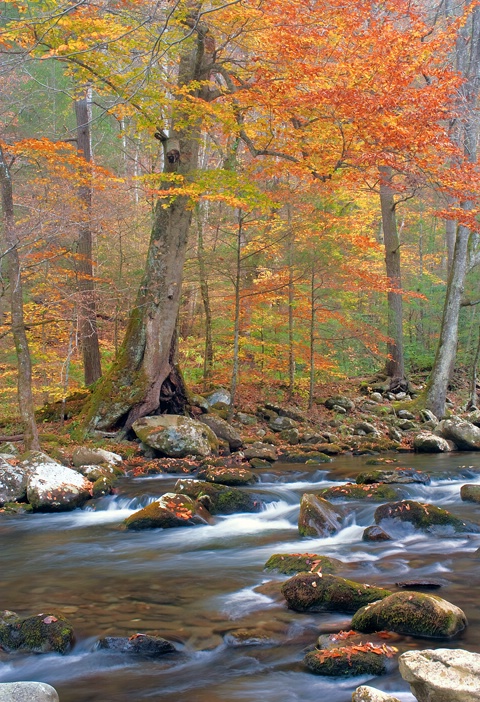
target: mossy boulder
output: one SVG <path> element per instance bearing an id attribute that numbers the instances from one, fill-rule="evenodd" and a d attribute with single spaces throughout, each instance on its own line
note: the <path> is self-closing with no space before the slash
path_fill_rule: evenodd
<path id="1" fill-rule="evenodd" d="M 231 451 L 236 451 L 242 447 L 243 443 L 242 437 L 234 427 L 222 418 L 213 414 L 203 414 L 197 420 L 207 425 L 219 439 L 227 442 Z"/>
<path id="2" fill-rule="evenodd" d="M 112 477 L 101 476 L 93 483 L 92 492 L 93 498 L 97 498 L 111 494 L 113 493 L 114 487 L 116 483 L 116 479 Z"/>
<path id="3" fill-rule="evenodd" d="M 417 483 L 426 485 L 430 485 L 431 479 L 428 474 L 413 469 L 397 468 L 396 469 L 384 470 L 379 469 L 363 472 L 358 475 L 356 479 L 356 484 L 373 484 L 377 483 L 392 484 L 410 484 Z"/>
<path id="4" fill-rule="evenodd" d="M 99 650 L 107 650 L 115 653 L 153 657 L 162 656 L 166 654 L 176 652 L 175 646 L 170 642 L 162 637 L 143 634 L 144 633 L 137 633 L 130 637 L 105 637 L 99 640 L 96 648 Z"/>
<path id="5" fill-rule="evenodd" d="M 187 495 L 193 499 L 201 501 L 211 514 L 231 514 L 239 512 L 245 512 L 249 513 L 262 511 L 262 501 L 250 493 L 234 487 L 211 483 L 205 481 L 189 479 L 182 479 L 177 481 L 174 488 L 176 494 Z"/>
<path id="6" fill-rule="evenodd" d="M 354 615 L 351 625 L 354 630 L 365 632 L 392 631 L 403 635 L 427 638 L 451 638 L 467 627 L 467 618 L 461 609 L 440 597 L 434 595 L 410 591 L 404 591 L 393 594 L 379 601 L 363 607 Z"/>
<path id="7" fill-rule="evenodd" d="M 430 504 L 422 503 L 411 500 L 404 500 L 399 502 L 388 503 L 380 506 L 376 509 L 374 516 L 376 524 L 380 524 L 385 520 L 393 520 L 410 523 L 416 528 L 428 532 L 435 531 L 442 527 L 449 530 L 458 533 L 480 533 L 480 526 L 471 522 L 465 521 L 453 515 L 448 511 Z"/>
<path id="8" fill-rule="evenodd" d="M 341 561 L 337 559 L 325 556 L 314 554 L 305 553 L 303 554 L 273 554 L 265 564 L 264 569 L 268 571 L 273 571 L 284 574 L 289 575 L 305 572 L 331 574 L 335 574 L 341 569 L 343 565 Z"/>
<path id="9" fill-rule="evenodd" d="M 208 466 L 198 472 L 197 477 L 208 482 L 231 486 L 238 486 L 258 483 L 258 477 L 251 471 L 246 468 L 240 467 L 224 467 Z"/>
<path id="10" fill-rule="evenodd" d="M 394 665 L 394 658 L 398 651 L 395 647 L 386 645 L 384 640 L 365 640 L 364 635 L 349 631 L 336 634 L 324 635 L 319 637 L 316 650 L 309 653 L 303 661 L 311 671 L 317 674 L 332 676 L 380 675 L 393 669 Z"/>
<path id="11" fill-rule="evenodd" d="M 462 501 L 472 502 L 476 503 L 480 503 L 480 485 L 476 484 L 466 484 L 461 487 L 460 494 Z"/>
<path id="12" fill-rule="evenodd" d="M 382 502 L 395 500 L 402 496 L 400 490 L 394 488 L 390 486 L 381 483 L 364 485 L 352 484 L 350 483 L 345 485 L 335 486 L 326 489 L 320 494 L 324 499 L 331 500 L 364 500 L 372 502 Z"/>
<path id="13" fill-rule="evenodd" d="M 391 591 L 382 588 L 374 587 L 329 574 L 300 573 L 287 580 L 282 587 L 282 592 L 290 609 L 302 612 L 308 611 L 312 612 L 327 611 L 354 612 L 365 605 L 390 595 Z"/>
<path id="14" fill-rule="evenodd" d="M 5 611 L 0 616 L 0 645 L 6 652 L 17 651 L 36 653 L 55 653 L 66 654 L 72 647 L 74 640 L 73 628 L 65 618 L 60 615 L 50 614 L 40 614 L 24 618 L 20 617 L 15 612 Z"/>
<path id="15" fill-rule="evenodd" d="M 319 537 L 329 536 L 339 532 L 342 528 L 344 516 L 343 511 L 335 507 L 326 500 L 313 494 L 305 493 L 301 499 L 298 525 L 300 536 Z"/>
<path id="16" fill-rule="evenodd" d="M 299 450 L 294 452 L 286 451 L 282 452 L 280 458 L 282 462 L 289 463 L 317 463 L 319 464 L 332 462 L 332 458 L 324 453 L 319 451 L 311 450 Z"/>
<path id="17" fill-rule="evenodd" d="M 180 415 L 161 415 L 142 418 L 133 423 L 132 427 L 138 437 L 142 442 L 158 451 L 164 456 L 178 458 L 183 458 L 190 455 L 204 457 L 216 452 L 218 448 L 218 440 L 214 432 L 206 424 Z"/>
<path id="18" fill-rule="evenodd" d="M 209 523 L 210 517 L 202 504 L 196 502 L 186 495 L 180 495 L 173 493 L 166 493 L 159 500 L 136 512 L 126 519 L 124 523 L 128 530 L 138 530 L 158 528 L 170 528 L 192 526 Z"/>

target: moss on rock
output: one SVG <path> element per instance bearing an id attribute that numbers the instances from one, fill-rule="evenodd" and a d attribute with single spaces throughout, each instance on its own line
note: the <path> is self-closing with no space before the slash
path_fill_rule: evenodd
<path id="1" fill-rule="evenodd" d="M 48 614 L 39 614 L 22 619 L 13 612 L 4 612 L 0 618 L 0 646 L 7 651 L 16 650 L 35 653 L 56 653 L 65 654 L 71 649 L 74 639 L 73 628 L 65 618 L 60 615 Z"/>
<path id="2" fill-rule="evenodd" d="M 331 487 L 322 491 L 321 495 L 324 499 L 331 500 L 365 500 L 375 502 L 377 501 L 382 502 L 395 500 L 401 497 L 401 492 L 397 489 L 381 483 L 365 485 L 350 484 Z"/>
<path id="3" fill-rule="evenodd" d="M 312 494 L 306 493 L 301 498 L 298 526 L 300 535 L 309 537 L 328 536 L 337 533 L 341 529 L 343 521 L 343 513 L 339 512 L 340 508 L 336 508 L 325 499 Z"/>
<path id="4" fill-rule="evenodd" d="M 249 493 L 233 487 L 191 479 L 178 480 L 174 489 L 177 494 L 187 495 L 192 498 L 202 502 L 211 514 L 231 514 L 239 512 L 259 512 L 262 508 L 262 501 Z"/>
<path id="5" fill-rule="evenodd" d="M 303 553 L 305 554 L 273 554 L 265 564 L 264 569 L 270 571 L 275 571 L 283 574 L 290 575 L 305 572 L 331 574 L 335 574 L 343 565 L 341 561 L 337 559 L 315 554 Z"/>
<path id="6" fill-rule="evenodd" d="M 374 587 L 329 574 L 320 574 L 300 573 L 287 580 L 282 587 L 282 592 L 290 609 L 297 611 L 329 611 L 354 612 L 365 605 L 390 595 L 391 591 L 382 588 Z"/>
<path id="7" fill-rule="evenodd" d="M 393 519 L 413 524 L 416 528 L 425 531 L 430 531 L 436 527 L 449 527 L 454 531 L 460 533 L 480 533 L 480 526 L 471 522 L 468 522 L 456 517 L 446 510 L 427 503 L 421 503 L 411 500 L 403 500 L 403 501 L 385 504 L 378 507 L 375 512 L 375 520 L 376 524 L 380 524 L 384 519 Z"/>
<path id="8" fill-rule="evenodd" d="M 204 524 L 209 523 L 209 516 L 203 505 L 197 503 L 188 496 L 171 493 L 166 493 L 160 500 L 152 503 L 127 518 L 124 523 L 128 530 L 138 530 L 158 528 L 171 528 Z"/>
<path id="9" fill-rule="evenodd" d="M 373 650 L 358 650 L 359 647 L 349 646 L 344 646 L 326 651 L 311 651 L 304 657 L 304 663 L 311 672 L 320 675 L 336 677 L 350 677 L 364 675 L 377 676 L 385 674 L 389 669 L 389 656 L 380 648 L 372 647 Z"/>

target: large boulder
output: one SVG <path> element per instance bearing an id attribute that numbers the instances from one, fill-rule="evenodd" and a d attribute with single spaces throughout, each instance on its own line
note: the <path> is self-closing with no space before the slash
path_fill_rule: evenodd
<path id="1" fill-rule="evenodd" d="M 449 638 L 454 636 L 465 628 L 467 624 L 466 616 L 461 609 L 440 597 L 434 595 L 410 591 L 404 591 L 392 594 L 378 602 L 374 602 L 357 611 L 352 620 L 352 629 L 363 632 L 376 632 L 386 630 L 409 636 L 417 636 L 425 638 Z"/>
<path id="2" fill-rule="evenodd" d="M 51 686 L 45 683 L 39 682 L 16 682 L 12 683 L 0 683 L 0 702 L 59 702 L 59 698 L 55 689 Z"/>
<path id="3" fill-rule="evenodd" d="M 480 702 L 480 655 L 460 649 L 440 649 L 433 650 L 408 651 L 399 656 L 399 667 L 401 675 L 410 685 L 411 690 L 419 702 Z"/>
<path id="4" fill-rule="evenodd" d="M 340 560 L 330 557 L 314 554 L 304 553 L 306 554 L 287 554 L 279 553 L 271 556 L 265 564 L 264 569 L 268 571 L 273 571 L 289 575 L 304 572 L 330 574 L 335 573 L 344 566 Z"/>
<path id="5" fill-rule="evenodd" d="M 333 535 L 341 530 L 343 522 L 343 512 L 329 503 L 327 500 L 312 494 L 305 493 L 301 498 L 300 509 L 298 524 L 299 532 L 301 536 L 321 537 Z"/>
<path id="6" fill-rule="evenodd" d="M 460 494 L 462 501 L 480 503 L 480 485 L 476 484 L 466 484 L 461 487 Z"/>
<path id="7" fill-rule="evenodd" d="M 431 432 L 423 431 L 415 436 L 413 443 L 414 450 L 419 453 L 438 453 L 449 452 L 455 449 L 455 445 L 444 438 Z"/>
<path id="8" fill-rule="evenodd" d="M 398 489 L 382 483 L 364 485 L 348 483 L 344 485 L 330 487 L 322 491 L 322 497 L 327 500 L 342 500 L 346 501 L 353 500 L 358 500 L 374 502 L 382 502 L 396 500 L 402 497 L 403 493 Z"/>
<path id="9" fill-rule="evenodd" d="M 18 460 L 13 457 L 3 456 L 0 455 L 0 507 L 6 503 L 20 501 L 26 499 L 27 478 L 28 476 L 25 468 L 19 464 Z"/>
<path id="10" fill-rule="evenodd" d="M 387 693 L 368 686 L 361 686 L 356 689 L 352 695 L 352 702 L 401 702 L 398 698 Z"/>
<path id="11" fill-rule="evenodd" d="M 65 654 L 69 652 L 73 644 L 74 638 L 73 629 L 66 619 L 60 615 L 48 614 L 40 614 L 24 618 L 11 611 L 5 611 L 0 614 L 0 647 L 8 652 L 19 651 L 33 653 L 56 653 Z"/>
<path id="12" fill-rule="evenodd" d="M 378 469 L 360 473 L 356 479 L 356 484 L 371 484 L 375 483 L 394 484 L 407 484 L 418 483 L 426 485 L 430 485 L 431 479 L 429 475 L 420 471 L 406 468 L 397 468 L 388 470 Z"/>
<path id="13" fill-rule="evenodd" d="M 151 503 L 146 507 L 136 512 L 126 519 L 124 523 L 128 530 L 138 530 L 158 528 L 170 528 L 208 524 L 210 520 L 209 514 L 201 504 L 196 502 L 190 497 L 173 493 L 166 493 L 157 501 Z"/>
<path id="14" fill-rule="evenodd" d="M 259 442 L 258 441 L 243 451 L 244 455 L 247 460 L 258 459 L 266 460 L 270 462 L 275 462 L 278 457 L 277 451 L 274 445 L 270 444 L 266 444 Z"/>
<path id="15" fill-rule="evenodd" d="M 430 504 L 422 503 L 411 500 L 403 500 L 403 501 L 384 504 L 377 508 L 374 515 L 376 524 L 380 524 L 384 520 L 392 520 L 411 523 L 416 528 L 427 532 L 438 531 L 439 529 L 451 531 L 458 533 L 480 533 L 480 526 L 471 522 L 463 520 L 453 515 L 448 511 Z"/>
<path id="16" fill-rule="evenodd" d="M 55 462 L 47 456 L 47 462 L 34 461 L 31 465 L 31 469 L 28 473 L 27 484 L 27 499 L 35 511 L 67 511 L 82 506 L 91 496 L 92 483 L 78 472 Z"/>
<path id="17" fill-rule="evenodd" d="M 115 466 L 121 464 L 123 459 L 120 455 L 100 448 L 77 447 L 72 454 L 72 462 L 75 467 L 85 466 L 100 465 Z"/>
<path id="18" fill-rule="evenodd" d="M 248 513 L 259 512 L 262 508 L 262 501 L 249 493 L 235 487 L 217 484 L 199 480 L 189 479 L 179 479 L 175 485 L 174 489 L 176 494 L 185 495 L 201 502 L 211 514 L 219 514 Z"/>
<path id="19" fill-rule="evenodd" d="M 452 418 L 441 421 L 434 432 L 446 439 L 453 441 L 459 450 L 480 450 L 480 428 L 469 422 L 457 417 Z"/>
<path id="20" fill-rule="evenodd" d="M 315 650 L 307 653 L 304 659 L 304 663 L 311 672 L 320 675 L 336 677 L 370 676 L 368 677 L 383 675 L 391 670 L 390 658 L 396 653 L 396 649 L 386 646 L 377 646 L 368 643 L 362 646 L 354 645 L 347 645 L 325 650 Z"/>
<path id="21" fill-rule="evenodd" d="M 391 591 L 382 588 L 374 587 L 329 574 L 315 573 L 300 573 L 287 580 L 282 587 L 282 592 L 290 609 L 302 612 L 308 611 L 312 612 L 327 611 L 354 612 L 365 605 L 390 595 Z"/>
<path id="22" fill-rule="evenodd" d="M 142 418 L 133 423 L 132 427 L 139 439 L 145 444 L 155 449 L 168 457 L 181 458 L 191 455 L 203 457 L 209 456 L 212 452 L 216 452 L 218 448 L 218 440 L 214 432 L 206 424 L 180 415 L 161 415 Z"/>
<path id="23" fill-rule="evenodd" d="M 279 417 L 272 418 L 269 422 L 269 427 L 272 431 L 277 432 L 281 432 L 287 430 L 295 429 L 297 424 L 294 420 L 288 417 L 284 416 L 277 416 Z"/>
<path id="24" fill-rule="evenodd" d="M 213 414 L 206 414 L 198 416 L 198 421 L 199 421 L 207 425 L 214 433 L 217 437 L 219 439 L 227 442 L 231 451 L 236 451 L 242 447 L 243 443 L 242 437 L 240 435 L 227 421 Z"/>

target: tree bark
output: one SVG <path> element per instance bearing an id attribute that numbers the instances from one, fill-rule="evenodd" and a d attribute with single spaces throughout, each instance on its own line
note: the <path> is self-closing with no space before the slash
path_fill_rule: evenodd
<path id="1" fill-rule="evenodd" d="M 102 374 L 96 315 L 96 302 L 93 264 L 92 219 L 92 190 L 91 183 L 89 182 L 79 187 L 79 197 L 82 207 L 82 217 L 79 230 L 77 251 L 79 255 L 76 266 L 79 296 L 78 307 L 78 320 L 80 343 L 82 351 L 84 372 L 84 381 L 86 386 L 90 385 L 100 378 Z M 90 127 L 91 117 L 91 112 L 87 94 L 84 98 L 75 101 L 75 107 L 77 138 L 77 152 L 90 165 L 92 160 Z"/>
<path id="2" fill-rule="evenodd" d="M 397 386 L 404 381 L 405 375 L 403 344 L 403 304 L 401 291 L 401 275 L 400 242 L 397 230 L 394 195 L 392 187 L 392 169 L 388 167 L 380 167 L 380 199 L 384 240 L 386 271 L 389 286 L 388 297 L 388 332 L 387 352 L 388 356 L 385 369 L 388 377 L 392 378 L 391 386 Z"/>
<path id="3" fill-rule="evenodd" d="M 199 279 L 200 289 L 205 316 L 205 343 L 204 350 L 203 383 L 205 390 L 212 377 L 214 356 L 212 336 L 212 315 L 210 301 L 209 289 L 205 261 L 205 254 L 203 234 L 203 228 L 202 213 L 200 208 L 197 213 L 197 229 L 198 233 L 197 248 L 197 253 L 199 269 Z"/>
<path id="4" fill-rule="evenodd" d="M 153 224 L 144 276 L 129 321 L 124 341 L 111 370 L 98 382 L 86 412 L 85 421 L 90 428 L 107 429 L 124 427 L 127 431 L 136 419 L 157 412 L 168 411 L 172 406 L 177 414 L 186 402 L 183 384 L 174 360 L 175 332 L 180 300 L 185 256 L 192 213 L 191 199 L 183 194 L 176 194 L 176 180 L 163 186 L 171 192 L 156 203 Z M 201 129 L 201 120 L 182 114 L 180 94 L 171 121 L 168 135 L 163 132 L 159 134 L 164 153 L 164 173 L 183 175 L 187 183 L 198 166 Z M 208 62 L 212 60 L 213 40 L 208 42 L 208 53 L 205 46 L 208 29 L 193 17 L 191 29 L 187 27 L 190 37 L 182 43 L 177 85 L 184 90 L 193 81 L 202 81 L 209 76 Z M 198 99 L 209 100 L 208 87 L 199 87 L 197 82 L 190 94 Z M 162 389 L 165 385 L 165 391 L 162 406 Z"/>
<path id="5" fill-rule="evenodd" d="M 24 442 L 26 450 L 39 450 L 40 446 L 34 411 L 34 405 L 32 389 L 32 370 L 30 353 L 25 329 L 23 303 L 23 295 L 20 260 L 18 250 L 18 237 L 15 224 L 12 180 L 10 170 L 5 158 L 3 150 L 0 144 L 0 184 L 2 200 L 5 245 L 8 252 L 7 259 L 8 278 L 10 295 L 11 328 L 16 351 L 18 367 L 18 399 L 21 416 L 24 426 Z"/>
<path id="6" fill-rule="evenodd" d="M 230 388 L 231 400 L 228 413 L 228 421 L 231 421 L 233 417 L 238 381 L 239 367 L 239 352 L 240 330 L 240 296 L 241 272 L 241 256 L 243 237 L 243 219 L 241 211 L 239 209 L 238 218 L 236 257 L 235 288 L 234 334 L 233 359 L 231 386 Z"/>

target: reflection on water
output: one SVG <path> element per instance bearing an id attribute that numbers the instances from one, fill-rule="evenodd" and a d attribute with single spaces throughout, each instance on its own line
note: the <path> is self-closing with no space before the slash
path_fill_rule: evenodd
<path id="1" fill-rule="evenodd" d="M 339 456 L 326 470 L 301 466 L 275 466 L 259 473 L 261 482 L 249 490 L 259 494 L 266 503 L 264 512 L 220 517 L 213 526 L 129 533 L 120 527 L 125 517 L 173 488 L 177 476 L 163 476 L 125 481 L 119 496 L 104 498 L 86 509 L 60 515 L 1 516 L 2 567 L 0 573 L 0 607 L 26 614 L 59 610 L 73 623 L 78 641 L 69 656 L 0 655 L 0 681 L 42 680 L 57 687 L 62 702 L 138 702 L 149 699 L 161 702 L 257 702 L 313 702 L 323 698 L 333 702 L 350 702 L 352 689 L 365 682 L 385 690 L 406 702 L 414 699 L 397 673 L 379 679 L 331 680 L 307 673 L 302 666 L 303 649 L 315 642 L 319 632 L 349 627 L 349 617 L 335 614 L 299 614 L 287 610 L 277 591 L 285 576 L 265 574 L 262 565 L 275 552 L 314 552 L 339 558 L 345 563 L 344 576 L 395 589 L 395 582 L 416 578 L 435 578 L 443 584 L 440 594 L 465 610 L 471 626 L 451 643 L 402 638 L 399 649 L 456 646 L 480 652 L 478 590 L 480 560 L 476 554 L 480 535 L 421 535 L 404 525 L 392 527 L 393 542 L 363 543 L 363 529 L 372 523 L 375 504 L 349 503 L 349 521 L 340 533 L 325 539 L 300 539 L 297 528 L 299 496 L 352 478 L 365 467 L 365 460 Z M 454 454 L 437 456 L 402 456 L 401 465 L 431 472 L 432 485 L 405 485 L 407 497 L 440 505 L 467 519 L 480 522 L 479 506 L 460 502 L 459 491 L 464 482 L 480 482 L 480 454 Z M 175 642 L 181 653 L 155 661 L 133 659 L 94 650 L 97 637 L 108 635 L 131 635 L 138 631 L 162 635 Z M 260 628 L 273 642 L 271 646 L 230 648 L 224 643 L 225 634 L 240 628 Z M 462 473 L 445 475 L 462 464 Z M 272 580 L 275 586 L 256 588 Z"/>

